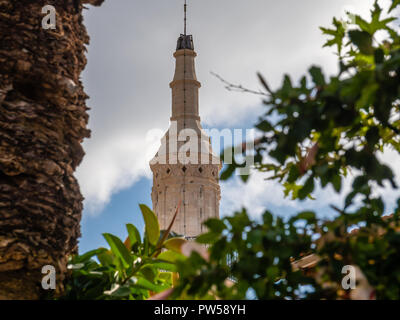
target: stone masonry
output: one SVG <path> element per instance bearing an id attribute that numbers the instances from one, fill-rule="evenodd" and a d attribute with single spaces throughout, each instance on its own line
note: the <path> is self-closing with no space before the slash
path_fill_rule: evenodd
<path id="1" fill-rule="evenodd" d="M 219 157 L 214 154 L 211 147 L 210 140 L 201 127 L 199 113 L 199 89 L 201 85 L 197 80 L 195 69 L 195 61 L 196 53 L 193 47 L 192 36 L 181 35 L 178 41 L 177 51 L 173 54 L 176 59 L 176 66 L 174 78 L 170 85 L 172 92 L 172 113 L 170 127 L 161 142 L 161 146 L 155 157 L 151 160 L 150 165 L 153 175 L 152 201 L 154 210 L 158 217 L 161 229 L 167 229 L 180 202 L 180 209 L 172 230 L 173 231 L 188 238 L 193 238 L 206 231 L 203 222 L 209 218 L 219 218 L 219 203 L 220 199 L 219 172 L 222 166 Z"/>

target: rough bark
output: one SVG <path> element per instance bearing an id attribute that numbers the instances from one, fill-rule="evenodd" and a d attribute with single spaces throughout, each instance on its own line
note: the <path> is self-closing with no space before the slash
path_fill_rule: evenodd
<path id="1" fill-rule="evenodd" d="M 87 128 L 88 116 L 85 102 L 87 98 L 80 80 L 80 75 L 86 64 L 85 47 L 89 40 L 82 18 L 83 3 L 99 5 L 104 1 L 56 0 L 48 1 L 0 0 L 0 299 L 39 299 L 45 292 L 41 288 L 41 270 L 44 265 L 53 265 L 57 271 L 57 294 L 62 294 L 68 256 L 77 250 L 77 240 L 80 235 L 80 223 L 83 199 L 74 172 L 85 154 L 80 143 L 91 134 Z M 56 30 L 42 29 L 42 7 L 48 4 L 54 5 L 57 12 Z"/>

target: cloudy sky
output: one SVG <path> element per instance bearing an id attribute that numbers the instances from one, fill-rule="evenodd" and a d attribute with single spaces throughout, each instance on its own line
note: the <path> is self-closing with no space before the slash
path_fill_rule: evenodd
<path id="1" fill-rule="evenodd" d="M 160 144 L 156 135 L 168 129 L 171 108 L 171 94 L 169 85 L 174 73 L 174 59 L 172 55 L 175 50 L 177 38 L 183 30 L 183 0 L 106 0 L 101 8 L 90 7 L 85 13 L 85 22 L 91 37 L 88 55 L 88 65 L 83 75 L 83 82 L 89 95 L 91 139 L 85 141 L 86 156 L 77 172 L 82 192 L 86 199 L 82 227 L 81 252 L 104 245 L 101 233 L 109 232 L 125 237 L 124 225 L 129 222 L 142 227 L 143 223 L 138 208 L 138 203 L 147 203 L 150 207 L 151 175 L 148 163 Z M 325 40 L 318 27 L 330 25 L 333 16 L 340 17 L 348 10 L 367 16 L 373 0 L 283 0 L 279 1 L 265 0 L 189 0 L 188 17 L 188 33 L 193 34 L 195 46 L 198 56 L 196 61 L 197 75 L 202 85 L 200 93 L 200 110 L 203 126 L 207 128 L 251 128 L 263 111 L 260 96 L 229 92 L 210 72 L 216 73 L 233 83 L 242 84 L 249 88 L 260 89 L 255 72 L 260 71 L 274 88 L 281 83 L 283 74 L 288 73 L 297 81 L 313 63 L 324 67 L 325 73 L 334 73 L 338 67 L 331 49 L 321 48 Z M 328 216 L 333 213 L 327 207 L 332 203 L 340 204 L 343 198 L 329 189 L 316 191 L 317 201 L 291 202 L 283 197 L 282 188 L 276 183 L 264 181 L 264 177 L 258 173 L 244 186 L 237 178 L 222 184 L 221 214 L 226 216 L 245 205 L 255 218 L 266 208 L 282 215 L 287 215 L 306 208 L 313 208 Z M 392 153 L 387 151 L 382 157 L 392 163 L 400 160 Z M 388 190 L 386 194 L 389 200 L 389 211 L 396 196 L 394 191 Z"/>

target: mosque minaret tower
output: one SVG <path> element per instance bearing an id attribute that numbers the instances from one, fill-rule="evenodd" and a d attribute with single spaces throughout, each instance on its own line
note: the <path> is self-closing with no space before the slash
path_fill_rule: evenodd
<path id="1" fill-rule="evenodd" d="M 219 218 L 220 189 L 219 184 L 219 172 L 221 168 L 221 161 L 212 151 L 210 140 L 201 127 L 199 112 L 199 89 L 201 85 L 196 76 L 195 69 L 195 59 L 197 55 L 194 49 L 193 39 L 191 35 L 186 35 L 186 3 L 185 6 L 185 33 L 180 35 L 174 55 L 176 61 L 175 74 L 170 86 L 172 90 L 172 114 L 170 120 L 170 127 L 161 142 L 161 146 L 150 164 L 153 175 L 152 199 L 153 209 L 157 216 L 160 224 L 160 229 L 167 229 L 180 203 L 180 208 L 172 229 L 176 233 L 191 239 L 206 231 L 203 222 L 210 218 Z"/>

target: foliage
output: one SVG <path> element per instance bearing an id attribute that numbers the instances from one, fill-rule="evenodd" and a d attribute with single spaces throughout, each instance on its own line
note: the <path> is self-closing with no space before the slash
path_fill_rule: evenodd
<path id="1" fill-rule="evenodd" d="M 244 299 L 249 288 L 254 290 L 258 298 L 263 299 L 277 298 L 278 291 L 284 297 L 295 297 L 298 293 L 301 284 L 315 285 L 315 280 L 306 277 L 299 272 L 292 272 L 291 262 L 294 257 L 298 258 L 311 247 L 312 240 L 310 234 L 302 234 L 295 224 L 301 219 L 305 218 L 310 221 L 315 221 L 314 215 L 305 212 L 285 223 L 281 217 L 273 217 L 271 213 L 265 211 L 262 224 L 250 220 L 245 210 L 232 217 L 227 217 L 222 220 L 209 220 L 205 223 L 209 227 L 209 232 L 199 237 L 198 242 L 210 245 L 210 259 L 206 260 L 196 253 L 191 255 L 189 259 L 178 263 L 178 268 L 181 280 L 174 292 L 174 296 L 178 297 L 183 293 L 196 298 L 205 294 L 211 290 L 218 297 L 224 299 Z M 284 281 L 277 281 L 284 278 Z"/>
<path id="2" fill-rule="evenodd" d="M 343 208 L 332 207 L 339 215 L 331 221 L 319 220 L 315 212 L 303 211 L 293 217 L 284 219 L 266 211 L 261 222 L 251 220 L 245 209 L 221 220 L 211 219 L 206 222 L 209 231 L 199 237 L 196 241 L 208 247 L 208 255 L 198 249 L 183 255 L 182 239 L 174 238 L 165 241 L 170 235 L 170 229 L 160 233 L 156 217 L 148 207 L 140 206 L 147 227 L 143 241 L 134 225 L 127 225 L 129 240 L 124 243 L 114 235 L 104 234 L 111 249 L 101 248 L 71 259 L 72 278 L 67 285 L 67 299 L 144 299 L 173 286 L 173 291 L 169 290 L 162 297 L 180 298 L 197 298 L 246 299 L 251 292 L 257 299 L 344 299 L 360 297 L 359 293 L 380 299 L 400 299 L 400 255 L 397 248 L 400 244 L 400 199 L 394 214 L 384 217 L 385 202 L 373 189 L 388 181 L 392 188 L 397 188 L 392 170 L 378 159 L 378 154 L 388 147 L 400 152 L 399 98 L 400 94 L 400 36 L 392 26 L 396 18 L 386 17 L 376 1 L 371 12 L 371 20 L 367 21 L 356 14 L 349 23 L 333 19 L 333 29 L 321 28 L 322 32 L 331 37 L 324 46 L 336 48 L 340 66 L 339 73 L 327 79 L 321 68 L 314 66 L 309 69 L 309 75 L 303 77 L 298 85 L 294 85 L 289 76 L 285 76 L 282 86 L 272 91 L 264 78 L 258 75 L 265 89 L 267 111 L 256 126 L 261 136 L 255 145 L 256 169 L 273 175 L 269 179 L 279 180 L 285 188 L 285 194 L 293 199 L 312 198 L 312 193 L 318 183 L 324 188 L 331 185 L 337 193 L 342 191 L 343 178 L 353 179 L 351 192 L 347 196 Z M 362 273 L 358 277 L 357 290 L 343 290 L 341 283 L 344 275 L 341 268 L 346 265 L 358 266 Z M 226 166 L 220 179 L 229 179 L 240 165 L 235 162 Z M 298 263 L 308 257 L 313 257 L 313 262 L 305 266 Z M 400 4 L 399 0 L 393 0 L 388 14 Z M 382 42 L 377 40 L 382 32 L 387 36 Z"/>
<path id="3" fill-rule="evenodd" d="M 313 191 L 318 180 L 324 188 L 330 184 L 338 193 L 341 189 L 343 177 L 351 170 L 360 177 L 353 186 L 355 192 L 350 196 L 349 201 L 358 193 L 366 194 L 364 189 L 374 181 L 381 186 L 385 180 L 396 187 L 390 168 L 378 160 L 377 154 L 388 146 L 400 152 L 399 86 L 400 48 L 400 38 L 397 32 L 387 25 L 395 18 L 380 19 L 382 9 L 375 3 L 371 22 L 367 22 L 357 15 L 355 27 L 344 33 L 342 24 L 334 18 L 335 29 L 322 28 L 323 32 L 334 37 L 324 45 L 338 45 L 340 61 L 340 73 L 327 81 L 320 67 L 312 66 L 308 72 L 313 84 L 311 86 L 304 76 L 298 86 L 293 85 L 289 76 L 285 76 L 282 87 L 272 92 L 260 74 L 261 80 L 269 94 L 269 98 L 265 102 L 269 110 L 256 126 L 264 136 L 256 146 L 257 155 L 256 162 L 259 170 L 273 173 L 272 178 L 284 183 L 288 191 L 300 186 L 297 197 L 302 200 Z M 375 39 L 378 30 L 385 30 L 390 37 L 379 44 Z M 279 120 L 273 124 L 271 115 L 277 115 Z M 274 161 L 265 162 L 265 153 Z"/>
<path id="4" fill-rule="evenodd" d="M 344 276 L 341 272 L 344 265 L 357 265 L 361 270 L 378 299 L 399 299 L 400 274 L 398 246 L 400 239 L 399 209 L 389 217 L 383 217 L 385 202 L 374 190 L 377 186 L 383 187 L 386 181 L 393 188 L 397 188 L 392 169 L 378 159 L 379 153 L 388 148 L 400 152 L 400 35 L 392 25 L 396 18 L 384 16 L 383 9 L 375 1 L 369 22 L 357 15 L 349 15 L 349 23 L 333 19 L 333 29 L 321 28 L 322 32 L 331 37 L 324 46 L 336 48 L 340 66 L 339 73 L 327 79 L 320 67 L 312 66 L 297 86 L 286 74 L 281 88 L 273 91 L 259 73 L 259 78 L 265 89 L 267 111 L 256 126 L 261 136 L 255 147 L 256 170 L 272 174 L 269 179 L 278 180 L 285 188 L 285 194 L 301 200 L 310 197 L 318 183 L 324 188 L 331 185 L 338 194 L 342 191 L 344 176 L 352 180 L 352 191 L 347 195 L 343 209 L 331 206 L 339 215 L 333 221 L 319 221 L 314 212 L 303 212 L 288 221 L 273 217 L 268 211 L 264 214 L 262 223 L 252 222 L 244 211 L 221 221 L 208 221 L 209 232 L 197 240 L 210 245 L 211 259 L 207 261 L 194 254 L 189 260 L 177 263 L 182 277 L 174 294 L 185 292 L 194 297 L 213 289 L 220 298 L 245 298 L 249 289 L 253 289 L 259 299 L 306 298 L 350 298 L 351 292 L 342 290 L 341 283 Z M 310 270 L 296 271 L 291 262 L 306 254 L 314 254 L 321 261 Z M 229 179 L 240 165 L 234 161 L 226 167 L 220 179 Z M 229 277 L 233 277 L 232 287 L 228 289 L 225 282 Z M 400 4 L 393 0 L 389 13 Z M 227 260 L 230 256 L 234 258 L 230 269 Z M 387 37 L 382 41 L 377 40 L 382 36 Z M 350 232 L 352 228 L 358 228 L 356 232 Z"/>
<path id="5" fill-rule="evenodd" d="M 128 237 L 124 244 L 117 236 L 107 233 L 103 235 L 111 249 L 101 248 L 90 251 L 84 254 L 75 256 L 70 259 L 68 267 L 71 271 L 70 279 L 66 287 L 66 293 L 63 299 L 77 299 L 81 300 L 102 299 L 108 300 L 121 299 L 136 299 L 141 300 L 149 298 L 152 294 L 160 292 L 171 287 L 175 278 L 174 274 L 176 270 L 175 261 L 186 258 L 179 251 L 179 246 L 186 241 L 167 230 L 160 232 L 158 221 L 154 213 L 146 205 L 139 205 L 145 222 L 145 230 L 143 239 L 135 226 L 131 224 L 126 225 Z"/>
<path id="6" fill-rule="evenodd" d="M 189 259 L 178 262 L 180 280 L 171 297 L 176 298 L 183 294 L 192 298 L 199 298 L 209 291 L 215 296 L 224 299 L 247 299 L 252 292 L 257 299 L 349 299 L 350 292 L 342 289 L 341 284 L 343 277 L 342 268 L 346 265 L 358 265 L 366 276 L 377 297 L 381 299 L 400 299 L 399 287 L 400 281 L 400 256 L 397 249 L 400 241 L 400 211 L 389 218 L 376 217 L 373 223 L 359 230 L 356 234 L 348 232 L 348 227 L 358 218 L 352 215 L 343 215 L 333 221 L 319 221 L 313 212 L 302 212 L 287 220 L 274 216 L 267 210 L 263 215 L 263 221 L 259 223 L 252 221 L 245 210 L 218 222 L 209 220 L 206 224 L 211 230 L 197 240 L 210 246 L 210 259 L 206 260 L 196 253 L 192 254 Z M 304 269 L 294 267 L 294 261 L 312 254 L 322 260 L 312 268 Z M 315 241 L 316 236 L 320 237 Z"/>

